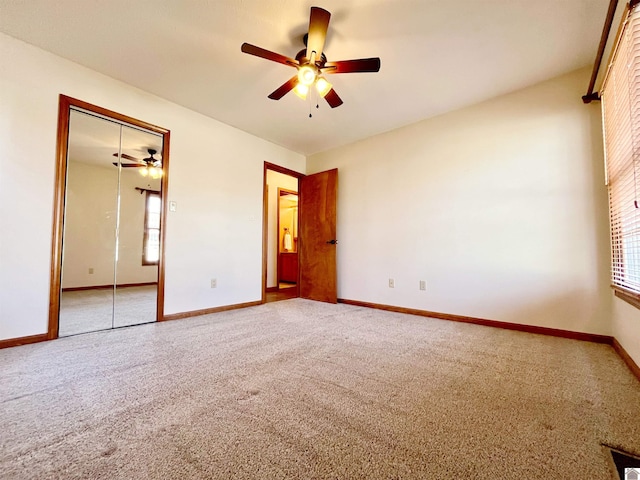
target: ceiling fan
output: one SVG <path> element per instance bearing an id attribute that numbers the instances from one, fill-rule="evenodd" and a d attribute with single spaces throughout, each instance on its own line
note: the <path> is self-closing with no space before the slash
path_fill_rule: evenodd
<path id="1" fill-rule="evenodd" d="M 292 90 L 301 98 L 306 98 L 310 88 L 314 85 L 319 94 L 325 98 L 329 105 L 333 108 L 340 106 L 343 102 L 331 85 L 322 75 L 329 74 L 364 72 L 378 72 L 380 68 L 380 57 L 328 62 L 323 50 L 331 13 L 319 7 L 311 7 L 310 19 L 308 32 L 304 38 L 306 49 L 302 49 L 293 59 L 244 42 L 241 47 L 242 52 L 296 68 L 298 70 L 297 74 L 271 93 L 268 98 L 278 100 Z"/>
<path id="2" fill-rule="evenodd" d="M 162 168 L 161 159 L 154 158 L 158 151 L 152 148 L 148 148 L 149 157 L 145 158 L 141 160 L 125 153 L 120 154 L 121 159 L 122 158 L 136 163 L 119 163 L 123 168 L 141 168 L 140 173 L 143 176 L 149 176 L 154 179 L 162 176 Z M 118 153 L 114 153 L 113 156 L 118 157 Z M 118 163 L 113 162 L 113 165 L 118 166 Z"/>

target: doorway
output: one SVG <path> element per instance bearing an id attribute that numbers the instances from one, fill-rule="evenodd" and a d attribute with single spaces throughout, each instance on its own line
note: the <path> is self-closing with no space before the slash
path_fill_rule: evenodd
<path id="1" fill-rule="evenodd" d="M 169 131 L 117 113 L 61 95 L 60 99 L 56 186 L 50 303 L 49 338 L 54 338 L 157 321 L 163 318 L 164 276 L 164 229 L 168 164 Z"/>
<path id="2" fill-rule="evenodd" d="M 263 201 L 263 278 L 262 303 L 297 297 L 333 303 L 337 303 L 337 260 L 336 251 L 338 242 L 336 236 L 337 202 L 337 189 L 338 173 L 337 169 L 306 175 L 266 162 L 264 166 Z M 283 205 L 291 209 L 291 213 L 280 214 L 280 209 Z M 287 289 L 287 284 L 296 285 Z M 282 180 L 280 186 L 277 179 Z"/>
<path id="3" fill-rule="evenodd" d="M 283 169 L 273 166 L 268 166 L 265 170 L 265 190 L 266 200 L 265 207 L 266 263 L 263 298 L 265 302 L 279 301 L 297 297 L 299 293 L 298 284 L 298 182 L 300 174 L 292 174 Z"/>

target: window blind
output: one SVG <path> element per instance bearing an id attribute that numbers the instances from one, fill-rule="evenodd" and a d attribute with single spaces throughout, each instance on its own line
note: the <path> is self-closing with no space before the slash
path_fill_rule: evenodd
<path id="1" fill-rule="evenodd" d="M 640 8 L 631 10 L 622 29 L 601 94 L 602 99 L 606 170 L 607 176 L 610 217 L 612 264 L 612 285 L 640 294 L 640 200 L 638 196 L 640 187 Z"/>

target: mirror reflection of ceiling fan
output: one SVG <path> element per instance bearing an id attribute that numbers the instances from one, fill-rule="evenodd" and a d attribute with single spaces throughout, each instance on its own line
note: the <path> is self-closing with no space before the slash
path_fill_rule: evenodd
<path id="1" fill-rule="evenodd" d="M 161 159 L 153 158 L 157 154 L 157 150 L 150 148 L 146 150 L 150 156 L 141 160 L 125 153 L 120 154 L 121 159 L 125 159 L 136 163 L 120 163 L 122 168 L 139 168 L 139 171 L 142 176 L 148 176 L 154 179 L 160 178 L 163 174 Z M 118 166 L 118 162 L 113 162 L 113 166 Z M 118 157 L 118 153 L 114 153 L 113 156 Z"/>
<path id="2" fill-rule="evenodd" d="M 318 94 L 324 98 L 332 108 L 340 106 L 343 102 L 331 85 L 322 75 L 329 74 L 364 72 L 378 72 L 380 68 L 380 57 L 328 62 L 323 50 L 325 43 L 331 13 L 319 7 L 311 7 L 310 19 L 308 33 L 304 36 L 306 48 L 300 51 L 293 59 L 244 42 L 241 47 L 242 52 L 296 68 L 298 73 L 269 95 L 269 99 L 278 100 L 291 90 L 300 97 L 305 99 L 311 87 L 315 86 Z"/>

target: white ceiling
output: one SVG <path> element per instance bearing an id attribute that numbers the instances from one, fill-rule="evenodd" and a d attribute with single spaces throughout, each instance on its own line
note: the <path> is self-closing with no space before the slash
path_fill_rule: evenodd
<path id="1" fill-rule="evenodd" d="M 540 82 L 593 63 L 609 0 L 319 0 L 113 0 L 96 2 L 83 0 L 0 0 L 0 31 L 280 145 L 307 155 L 342 145 Z M 308 119 L 310 104 L 290 93 L 278 102 L 266 97 L 295 73 L 293 68 L 241 53 L 240 46 L 244 41 L 293 58 L 303 47 L 302 35 L 307 31 L 310 5 L 323 7 L 332 13 L 325 51 L 329 61 L 380 56 L 381 72 L 333 75 L 330 79 L 345 104 L 333 110 L 323 101 Z"/>

